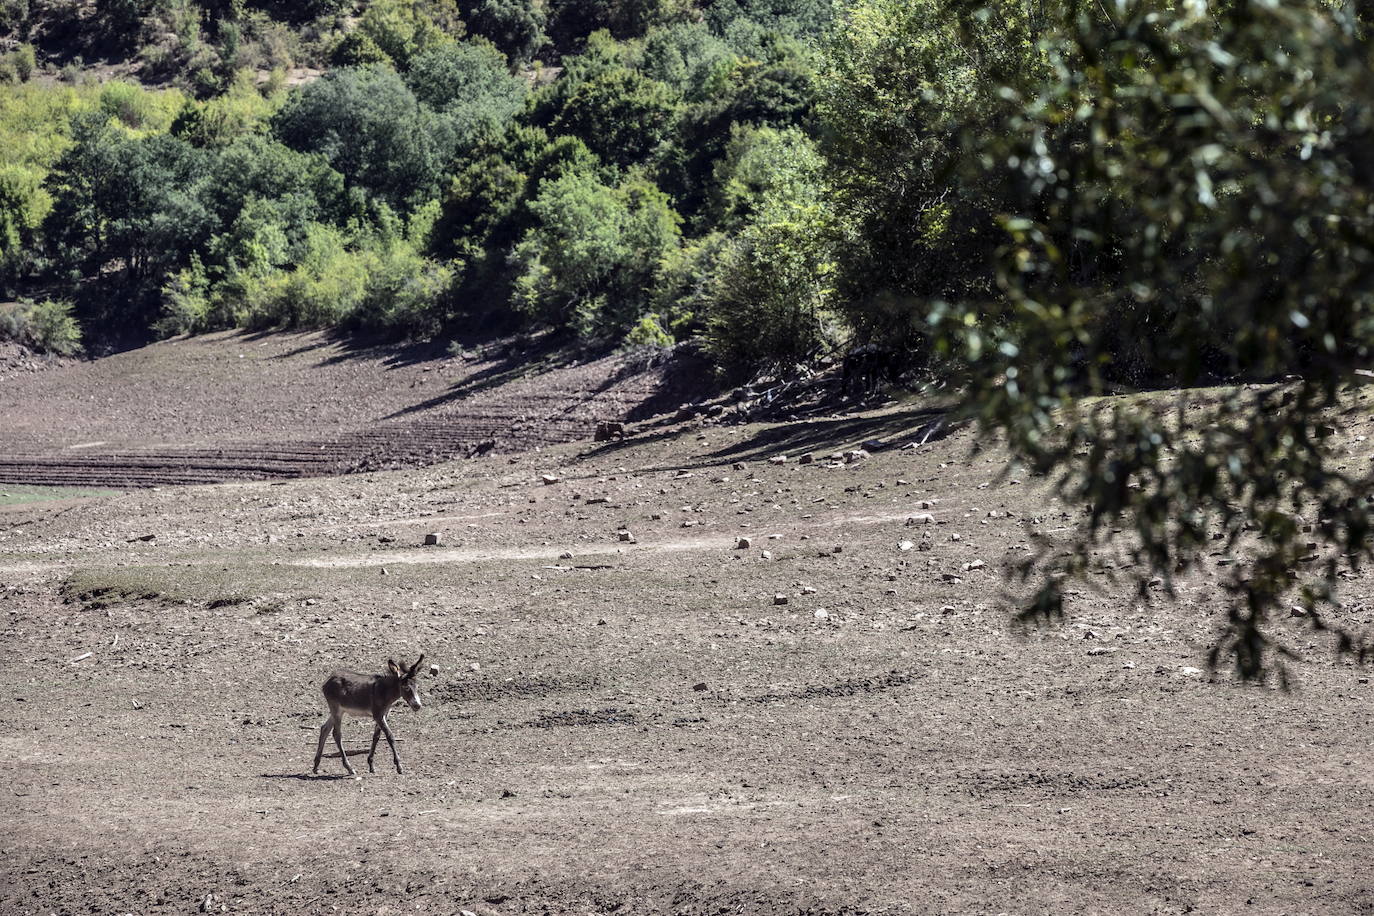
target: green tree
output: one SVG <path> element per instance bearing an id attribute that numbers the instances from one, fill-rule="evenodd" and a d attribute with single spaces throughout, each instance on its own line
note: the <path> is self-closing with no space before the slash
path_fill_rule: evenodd
<path id="1" fill-rule="evenodd" d="M 624 67 L 616 67 L 585 80 L 572 91 L 553 123 L 553 131 L 575 135 L 605 161 L 623 167 L 642 162 L 670 136 L 679 108 L 679 97 L 667 86 Z"/>
<path id="2" fill-rule="evenodd" d="M 397 74 L 383 67 L 337 70 L 293 93 L 272 121 L 273 132 L 285 145 L 302 152 L 323 154 L 334 169 L 343 174 L 348 185 L 362 189 L 400 210 L 407 209 L 435 195 L 444 163 L 449 158 L 451 138 L 434 113 L 422 105 Z"/>
<path id="3" fill-rule="evenodd" d="M 631 180 L 614 189 L 584 174 L 568 173 L 546 183 L 540 195 L 529 206 L 537 221 L 512 255 L 520 271 L 516 286 L 517 300 L 533 319 L 572 329 L 586 339 L 619 339 L 639 320 L 650 302 L 665 258 L 679 244 L 679 220 L 662 192 L 643 180 Z"/>
<path id="4" fill-rule="evenodd" d="M 840 283 L 846 314 L 861 339 L 881 341 L 918 361 L 930 358 L 925 318 L 931 298 L 960 298 L 988 290 L 999 200 L 983 176 L 960 169 L 971 148 L 961 141 L 961 131 L 985 134 L 999 106 L 999 90 L 1032 83 L 1040 71 L 1031 37 L 1033 28 L 1019 4 L 1000 3 L 975 20 L 944 0 L 856 0 L 839 15 L 820 80 L 820 106 L 838 220 L 846 224 Z"/>
<path id="5" fill-rule="evenodd" d="M 764 370 L 785 368 L 813 361 L 835 342 L 839 328 L 834 313 L 833 227 L 821 181 L 822 159 L 803 135 L 762 130 L 736 134 L 736 154 L 722 161 L 722 199 L 729 208 L 727 216 L 747 220 L 743 229 L 724 246 L 704 294 L 707 348 L 728 376 L 737 378 Z"/>
<path id="6" fill-rule="evenodd" d="M 528 86 L 526 81 L 509 73 L 504 58 L 496 48 L 483 39 L 446 45 L 417 55 L 404 80 L 421 102 L 445 117 L 454 133 L 456 148 L 461 152 L 485 138 L 497 135 L 523 108 Z"/>
<path id="7" fill-rule="evenodd" d="M 206 153 L 165 134 L 131 137 L 98 114 L 79 119 L 74 128 L 74 143 L 56 163 L 45 184 L 54 201 L 43 228 L 59 259 L 85 276 L 100 278 L 103 284 L 117 283 L 123 294 L 112 296 L 106 287 L 85 304 L 83 317 L 109 330 L 144 331 L 150 326 L 156 307 L 155 295 L 166 273 L 202 244 L 214 229 L 216 220 L 206 204 Z"/>
<path id="8" fill-rule="evenodd" d="M 1342 416 L 1369 394 L 1362 388 L 1374 349 L 1374 233 L 1370 233 L 1374 159 L 1370 42 L 1351 8 L 1316 2 L 1175 7 L 1143 2 L 1112 7 L 1110 22 L 1100 10 L 1065 6 L 1046 26 L 1041 44 L 1051 70 L 1039 85 L 1008 84 L 1007 101 L 964 140 L 979 153 L 979 178 L 1000 186 L 1007 204 L 995 297 L 943 304 L 933 314 L 945 352 L 966 368 L 967 410 L 1006 438 L 1019 461 L 1050 480 L 1066 506 L 1085 507 L 1086 518 L 1070 540 L 1042 544 L 1022 571 L 1046 574 L 1027 614 L 1060 614 L 1063 575 L 1084 573 L 1096 555 L 1124 554 L 1122 575 L 1146 593 L 1152 576 L 1168 587 L 1221 546 L 1235 555 L 1214 663 L 1229 657 L 1244 678 L 1263 677 L 1288 655 L 1269 627 L 1276 610 L 1296 602 L 1314 628 L 1336 630 L 1340 648 L 1370 651 L 1353 637 L 1333 597 L 1342 577 L 1370 556 L 1374 477 L 1342 456 Z M 1088 400 L 1120 389 L 1138 352 L 1147 360 L 1153 380 L 1180 387 L 1167 395 Z M 1186 389 L 1218 380 L 1262 383 L 1207 392 Z"/>
<path id="9" fill-rule="evenodd" d="M 545 4 L 536 0 L 479 0 L 464 5 L 465 18 L 472 33 L 486 38 L 516 65 L 530 63 L 548 41 L 545 30 L 547 23 Z"/>
<path id="10" fill-rule="evenodd" d="M 359 21 L 355 33 L 360 37 L 350 43 L 346 40 L 338 53 L 343 56 L 336 58 L 340 63 L 358 65 L 373 62 L 367 58 L 379 50 L 398 70 L 407 70 L 417 56 L 451 43 L 462 34 L 463 29 L 454 4 L 426 4 L 416 0 L 372 0 Z"/>

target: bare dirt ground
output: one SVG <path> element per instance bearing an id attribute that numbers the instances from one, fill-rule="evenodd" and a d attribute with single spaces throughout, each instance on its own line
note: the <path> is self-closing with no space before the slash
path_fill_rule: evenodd
<path id="1" fill-rule="evenodd" d="M 622 420 L 654 413 L 656 403 L 681 393 L 671 367 L 641 368 L 633 359 L 618 354 L 586 362 L 541 341 L 500 340 L 457 355 L 430 345 L 362 345 L 319 332 L 262 334 L 224 332 L 168 341 L 93 361 L 17 362 L 0 351 L 0 482 L 82 486 L 129 487 L 297 477 L 423 465 L 467 455 L 486 442 L 497 452 L 513 452 L 590 437 L 599 420 Z"/>
<path id="2" fill-rule="evenodd" d="M 998 480 L 998 455 L 971 455 L 967 433 L 912 451 L 884 451 L 851 466 L 767 464 L 768 456 L 837 450 L 871 435 L 895 436 L 926 418 L 900 407 L 868 418 L 668 431 L 625 442 L 347 477 L 147 490 L 0 508 L 0 774 L 8 838 L 0 858 L 0 912 L 9 913 L 843 913 L 1374 913 L 1374 786 L 1369 677 L 1291 620 L 1283 632 L 1302 656 L 1293 693 L 1211 679 L 1200 670 L 1221 599 L 1213 572 L 1182 584 L 1179 603 L 1143 603 L 1103 575 L 1074 593 L 1066 626 L 1022 635 L 1008 627 L 1002 571 L 1023 552 L 1027 525 L 1052 533 L 1075 520 L 1028 481 Z M 364 778 L 348 779 L 333 755 L 310 777 L 325 673 L 337 665 L 369 670 L 423 652 L 442 672 L 423 681 L 424 710 L 391 715 L 406 773 L 392 771 L 384 743 L 371 776 L 366 774 L 367 724 L 345 721 L 345 745 Z M 1344 622 L 1360 628 L 1374 621 L 1374 581 L 1346 582 Z M 906 518 L 927 511 L 935 522 L 907 527 Z"/>

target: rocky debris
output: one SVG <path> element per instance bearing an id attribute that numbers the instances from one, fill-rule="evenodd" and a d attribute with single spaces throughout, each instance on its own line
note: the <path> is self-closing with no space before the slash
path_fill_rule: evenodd
<path id="1" fill-rule="evenodd" d="M 746 470 L 747 466 L 744 462 L 735 462 L 731 465 L 733 470 L 742 471 Z"/>
<path id="2" fill-rule="evenodd" d="M 700 682 L 693 685 L 692 689 L 696 692 L 704 692 L 708 689 L 708 685 L 704 682 Z"/>
<path id="3" fill-rule="evenodd" d="M 861 447 L 843 452 L 842 457 L 845 464 L 852 464 L 866 459 L 870 457 L 870 453 Z"/>
<path id="4" fill-rule="evenodd" d="M 573 554 L 569 551 L 564 551 L 559 555 L 559 559 L 567 560 L 569 559 L 573 559 Z"/>
<path id="5" fill-rule="evenodd" d="M 747 537 L 736 537 L 735 548 L 737 550 L 745 550 L 751 548 L 752 544 L 752 540 Z"/>
<path id="6" fill-rule="evenodd" d="M 925 525 L 934 524 L 935 520 L 934 516 L 928 513 L 924 513 L 908 517 L 905 524 L 908 527 L 919 525 Z"/>
<path id="7" fill-rule="evenodd" d="M 903 540 L 898 543 L 898 549 L 903 552 L 912 550 L 915 545 L 913 541 L 907 540 Z"/>
<path id="8" fill-rule="evenodd" d="M 818 590 L 814 587 L 808 586 L 803 586 L 800 590 L 803 595 L 808 595 L 815 594 Z"/>
<path id="9" fill-rule="evenodd" d="M 774 456 L 767 459 L 769 464 L 774 465 L 780 465 L 785 464 L 788 460 L 787 456 L 783 455 L 778 456 Z"/>
<path id="10" fill-rule="evenodd" d="M 814 457 L 813 453 L 807 452 L 798 457 L 798 463 L 804 465 L 811 465 L 814 461 Z"/>
<path id="11" fill-rule="evenodd" d="M 436 664 L 431 664 L 429 667 L 429 675 L 432 677 L 437 677 L 440 673 L 440 667 Z"/>
<path id="12" fill-rule="evenodd" d="M 1307 609 L 1299 605 L 1292 605 L 1290 608 L 1290 617 L 1300 618 L 1307 617 L 1309 613 Z"/>
<path id="13" fill-rule="evenodd" d="M 560 482 L 561 478 L 554 474 L 550 473 L 546 473 L 539 476 L 543 485 L 552 485 Z"/>
<path id="14" fill-rule="evenodd" d="M 818 608 L 813 612 L 813 617 L 818 620 L 825 620 L 829 618 L 829 612 L 823 608 Z"/>
<path id="15" fill-rule="evenodd" d="M 437 533 L 429 533 L 424 536 L 423 542 L 424 546 L 438 546 L 440 543 L 440 535 Z"/>
<path id="16" fill-rule="evenodd" d="M 1118 650 L 1113 647 L 1106 647 L 1098 646 L 1087 649 L 1086 654 L 1089 656 L 1100 656 L 1114 653 Z"/>
<path id="17" fill-rule="evenodd" d="M 984 561 L 975 559 L 975 560 L 963 564 L 963 570 L 967 572 L 986 568 L 986 564 Z"/>
<path id="18" fill-rule="evenodd" d="M 778 606 L 788 605 L 789 601 L 788 595 L 783 594 L 775 594 L 773 598 L 773 605 Z"/>
<path id="19" fill-rule="evenodd" d="M 626 529 L 621 529 L 616 532 L 619 542 L 635 543 L 636 541 L 632 533 Z"/>

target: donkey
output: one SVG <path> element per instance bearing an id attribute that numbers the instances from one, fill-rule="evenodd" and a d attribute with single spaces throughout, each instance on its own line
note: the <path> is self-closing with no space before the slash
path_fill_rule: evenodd
<path id="1" fill-rule="evenodd" d="M 357 716 L 371 716 L 375 723 L 371 747 L 367 760 L 369 772 L 375 772 L 373 761 L 380 736 L 385 735 L 391 750 L 397 774 L 403 771 L 392 733 L 386 719 L 387 713 L 398 700 L 404 699 L 412 710 L 419 711 L 423 706 L 415 683 L 417 671 L 424 658 L 423 653 L 409 669 L 389 659 L 386 674 L 369 675 L 348 671 L 334 671 L 324 683 L 322 690 L 329 707 L 329 716 L 320 728 L 319 742 L 312 772 L 317 774 L 327 738 L 331 730 L 343 764 L 349 775 L 356 775 L 341 743 L 341 721 L 344 713 Z"/>

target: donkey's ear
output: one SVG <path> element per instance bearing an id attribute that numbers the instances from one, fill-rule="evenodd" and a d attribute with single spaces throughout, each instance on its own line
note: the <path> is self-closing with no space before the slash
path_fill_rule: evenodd
<path id="1" fill-rule="evenodd" d="M 394 659 L 388 659 L 387 663 L 388 671 L 393 674 L 398 675 L 402 674 L 402 669 L 396 662 Z"/>
<path id="2" fill-rule="evenodd" d="M 422 652 L 421 654 L 414 664 L 410 668 L 406 674 L 406 678 L 413 678 L 424 659 L 425 656 Z"/>

